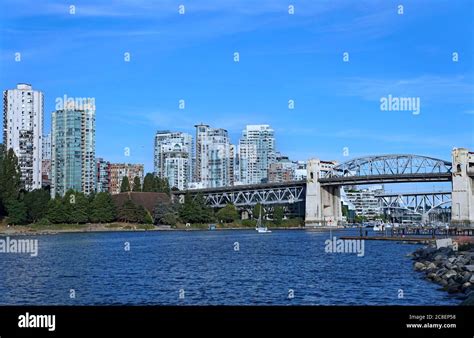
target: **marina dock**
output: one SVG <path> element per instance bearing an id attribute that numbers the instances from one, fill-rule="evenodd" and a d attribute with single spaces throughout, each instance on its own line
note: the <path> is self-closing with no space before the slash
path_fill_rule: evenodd
<path id="1" fill-rule="evenodd" d="M 426 237 L 400 237 L 380 236 L 344 236 L 339 238 L 346 240 L 359 240 L 392 241 L 404 242 L 417 243 L 427 244 L 431 243 L 436 240 L 436 238 Z"/>

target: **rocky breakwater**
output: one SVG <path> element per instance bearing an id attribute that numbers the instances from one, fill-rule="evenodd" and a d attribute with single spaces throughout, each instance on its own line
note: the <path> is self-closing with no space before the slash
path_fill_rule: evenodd
<path id="1" fill-rule="evenodd" d="M 416 250 L 413 254 L 414 266 L 414 270 L 425 273 L 425 278 L 440 285 L 442 289 L 452 294 L 458 294 L 463 301 L 461 304 L 466 305 L 474 305 L 474 246 L 471 244 L 459 245 L 459 249 L 454 251 L 452 247 L 442 247 L 438 249 L 432 246 L 427 247 Z"/>

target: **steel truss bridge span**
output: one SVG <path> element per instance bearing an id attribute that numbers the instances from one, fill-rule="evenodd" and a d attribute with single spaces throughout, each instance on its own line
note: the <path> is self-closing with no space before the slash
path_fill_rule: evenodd
<path id="1" fill-rule="evenodd" d="M 385 193 L 377 195 L 376 196 L 379 200 L 380 207 L 384 209 L 403 209 L 412 211 L 421 215 L 426 215 L 435 209 L 442 206 L 447 206 L 451 201 L 451 191 L 435 191 L 433 192 L 414 192 L 406 193 L 402 192 L 396 193 Z"/>
<path id="2" fill-rule="evenodd" d="M 451 162 L 446 161 L 430 157 L 407 154 L 393 154 L 358 158 L 345 162 L 336 166 L 329 171 L 323 174 L 319 181 L 322 186 L 357 185 L 391 183 L 420 182 L 439 182 L 452 180 L 452 166 Z"/>
<path id="3" fill-rule="evenodd" d="M 203 197 L 207 205 L 213 208 L 221 208 L 226 206 L 226 204 L 232 204 L 237 207 L 251 207 L 259 203 L 263 205 L 279 205 L 300 203 L 305 201 L 306 181 L 292 181 L 294 182 L 274 183 L 251 185 L 245 185 L 219 188 L 199 189 L 193 189 L 173 192 L 173 198 L 178 198 L 179 203 L 183 203 L 185 195 L 189 194 L 194 197 L 199 194 Z"/>

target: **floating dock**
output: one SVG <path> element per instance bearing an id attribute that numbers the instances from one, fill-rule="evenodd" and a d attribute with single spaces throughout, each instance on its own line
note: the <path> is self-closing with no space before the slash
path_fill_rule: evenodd
<path id="1" fill-rule="evenodd" d="M 376 236 L 343 236 L 339 238 L 345 240 L 369 240 L 390 241 L 406 242 L 415 243 L 430 243 L 436 240 L 436 238 L 418 237 L 398 237 Z"/>

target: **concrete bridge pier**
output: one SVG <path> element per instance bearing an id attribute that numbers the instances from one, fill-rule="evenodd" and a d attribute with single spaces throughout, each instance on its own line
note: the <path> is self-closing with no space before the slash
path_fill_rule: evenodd
<path id="1" fill-rule="evenodd" d="M 465 148 L 454 148 L 452 152 L 452 220 L 453 225 L 467 226 L 474 227 L 474 153 L 470 152 Z"/>
<path id="2" fill-rule="evenodd" d="M 337 226 L 338 222 L 342 220 L 340 186 L 321 186 L 320 182 L 318 181 L 321 175 L 321 163 L 319 159 L 310 159 L 307 164 L 307 174 L 305 216 L 305 224 L 309 226 Z"/>

